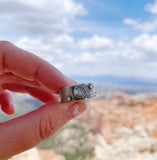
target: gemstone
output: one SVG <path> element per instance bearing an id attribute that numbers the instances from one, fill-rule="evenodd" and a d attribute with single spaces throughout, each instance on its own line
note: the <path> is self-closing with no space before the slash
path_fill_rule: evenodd
<path id="1" fill-rule="evenodd" d="M 84 98 L 86 94 L 86 87 L 83 85 L 77 85 L 79 86 L 75 86 L 73 92 L 74 96 L 77 98 Z"/>

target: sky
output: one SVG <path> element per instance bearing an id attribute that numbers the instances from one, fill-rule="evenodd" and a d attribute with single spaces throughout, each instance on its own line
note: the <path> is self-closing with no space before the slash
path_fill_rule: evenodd
<path id="1" fill-rule="evenodd" d="M 152 80 L 157 80 L 157 0 L 133 0 L 129 1 L 123 0 L 57 0 L 15 0 L 11 1 L 7 0 L 0 0 L 0 34 L 1 40 L 6 40 L 12 42 L 17 46 L 33 53 L 44 59 L 56 67 L 65 74 L 71 76 L 109 76 L 133 78 Z"/>

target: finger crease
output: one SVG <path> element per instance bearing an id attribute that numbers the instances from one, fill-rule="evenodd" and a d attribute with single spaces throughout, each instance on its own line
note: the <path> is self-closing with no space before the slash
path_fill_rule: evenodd
<path id="1" fill-rule="evenodd" d="M 14 75 L 15 74 L 10 73 L 6 73 L 2 75 L 0 75 L 1 82 L 2 84 L 11 82 L 15 82 L 20 84 L 24 84 L 32 86 L 39 86 L 37 82 L 33 81 L 26 80 Z"/>
<path id="2" fill-rule="evenodd" d="M 38 77 L 37 79 L 40 67 L 40 64 L 39 64 L 36 69 L 34 75 L 34 81 L 38 81 Z"/>

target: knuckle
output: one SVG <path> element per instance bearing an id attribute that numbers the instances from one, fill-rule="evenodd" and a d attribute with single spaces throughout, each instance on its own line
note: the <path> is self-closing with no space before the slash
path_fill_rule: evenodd
<path id="1" fill-rule="evenodd" d="M 39 124 L 39 136 L 41 140 L 44 140 L 48 138 L 56 132 L 56 130 L 50 117 L 48 115 L 47 118 L 41 118 Z"/>
<path id="2" fill-rule="evenodd" d="M 6 63 L 5 59 L 6 55 L 5 57 L 8 47 L 8 46 L 13 45 L 8 41 L 0 41 L 0 73 L 1 75 L 4 71 L 6 67 L 5 61 Z"/>
<path id="3" fill-rule="evenodd" d="M 6 48 L 4 47 L 12 45 L 12 43 L 8 41 L 0 41 L 0 48 Z"/>
<path id="4" fill-rule="evenodd" d="M 11 42 L 7 41 L 0 41 L 0 53 L 2 57 L 7 51 L 10 46 L 14 46 L 13 45 Z"/>
<path id="5" fill-rule="evenodd" d="M 40 119 L 39 126 L 39 137 L 42 141 L 50 137 L 51 136 L 66 124 L 66 120 L 63 118 L 59 117 L 56 119 L 52 119 L 52 117 L 51 116 L 47 116 L 45 119 L 45 117 Z"/>

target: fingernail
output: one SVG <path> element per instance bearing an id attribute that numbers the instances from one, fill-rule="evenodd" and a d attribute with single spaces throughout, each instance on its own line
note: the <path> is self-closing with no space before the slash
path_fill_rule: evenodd
<path id="1" fill-rule="evenodd" d="M 79 102 L 73 104 L 68 108 L 67 113 L 67 119 L 69 120 L 74 118 L 86 110 L 86 108 L 87 108 L 85 103 L 77 103 Z"/>

